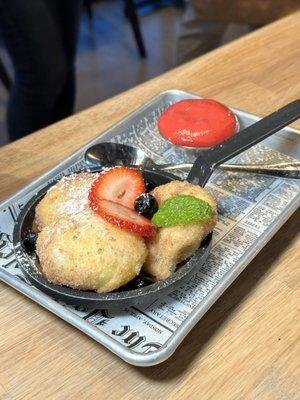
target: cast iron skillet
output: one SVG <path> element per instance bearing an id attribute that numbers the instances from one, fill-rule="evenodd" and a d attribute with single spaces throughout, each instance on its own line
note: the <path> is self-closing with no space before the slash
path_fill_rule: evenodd
<path id="1" fill-rule="evenodd" d="M 143 302 L 151 302 L 174 288 L 178 282 L 188 277 L 200 267 L 206 260 L 210 250 L 212 239 L 211 233 L 204 241 L 194 255 L 171 276 L 164 281 L 158 282 L 136 289 L 130 290 L 130 286 L 122 288 L 115 292 L 106 293 L 102 294 L 90 291 L 82 291 L 52 284 L 39 272 L 36 266 L 38 261 L 36 257 L 28 254 L 23 244 L 24 235 L 27 229 L 32 227 L 36 206 L 52 185 L 57 182 L 53 182 L 35 195 L 23 208 L 17 220 L 13 234 L 13 242 L 17 260 L 25 275 L 31 283 L 46 293 L 69 304 L 85 306 L 94 308 L 111 307 L 117 307 L 129 305 L 137 305 Z M 196 160 L 188 176 L 187 180 L 195 184 L 204 186 L 217 166 L 281 129 L 298 118 L 300 114 L 300 100 L 296 100 L 240 132 L 220 145 L 206 151 L 199 151 L 199 156 Z M 145 170 L 145 179 L 155 186 L 161 185 L 179 178 L 166 172 Z"/>
<path id="2" fill-rule="evenodd" d="M 85 291 L 73 289 L 65 286 L 61 286 L 52 284 L 38 271 L 36 266 L 38 261 L 35 255 L 29 255 L 23 243 L 24 236 L 27 229 L 31 229 L 33 224 L 36 206 L 46 193 L 50 187 L 57 183 L 55 181 L 38 192 L 23 208 L 17 220 L 13 234 L 13 240 L 16 256 L 19 264 L 28 280 L 37 287 L 46 293 L 69 304 L 78 305 L 95 308 L 100 307 L 108 307 L 132 305 L 137 305 L 144 301 L 153 301 L 164 293 L 171 290 L 176 284 L 180 280 L 189 276 L 196 266 L 200 266 L 206 261 L 211 245 L 211 234 L 205 239 L 193 257 L 182 266 L 171 276 L 163 281 L 150 284 L 145 275 L 140 277 L 148 282 L 148 285 L 138 289 L 131 289 L 132 285 L 129 284 L 115 292 L 105 293 L 102 294 L 91 291 Z M 170 174 L 161 174 L 157 172 L 145 170 L 144 174 L 146 181 L 152 186 L 158 186 L 169 182 L 174 179 L 179 179 L 175 176 Z"/>

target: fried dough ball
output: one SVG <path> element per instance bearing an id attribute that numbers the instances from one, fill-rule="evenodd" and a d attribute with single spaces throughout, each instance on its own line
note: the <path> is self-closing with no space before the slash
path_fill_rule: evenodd
<path id="1" fill-rule="evenodd" d="M 92 211 L 89 205 L 88 195 L 91 185 L 100 174 L 80 173 L 63 178 L 47 192 L 36 208 L 35 222 L 40 230 L 37 240 L 36 250 L 40 263 L 40 270 L 47 279 L 54 284 L 63 285 L 82 290 L 93 290 L 97 292 L 108 292 L 116 289 L 126 284 L 138 275 L 147 255 L 147 250 L 144 240 L 140 237 L 128 231 L 123 230 L 107 222 Z"/>
<path id="2" fill-rule="evenodd" d="M 60 218 L 68 216 L 72 217 L 77 214 L 89 209 L 88 193 L 92 183 L 100 175 L 96 173 L 78 173 L 63 178 L 55 185 L 50 188 L 44 198 L 38 204 L 35 211 L 35 221 L 39 230 L 48 225 L 60 220 Z"/>
<path id="3" fill-rule="evenodd" d="M 157 280 L 163 280 L 169 277 L 175 270 L 177 264 L 185 260 L 189 257 L 194 254 L 199 247 L 202 241 L 213 229 L 216 223 L 217 208 L 215 200 L 209 193 L 199 186 L 190 183 L 186 181 L 174 181 L 157 187 L 151 192 L 155 197 L 159 205 L 164 201 L 177 195 L 191 195 L 209 203 L 213 209 L 214 215 L 211 220 L 203 222 L 194 222 L 183 225 L 159 228 L 155 236 L 147 240 L 146 243 L 149 253 L 143 268 L 146 272 L 152 275 Z"/>
<path id="4" fill-rule="evenodd" d="M 147 250 L 144 240 L 140 237 L 110 224 L 94 213 L 88 210 L 79 214 L 73 219 L 68 218 L 62 219 L 58 223 L 47 226 L 38 234 L 36 252 L 39 258 L 41 272 L 51 283 L 68 286 L 76 289 L 91 290 L 98 292 L 108 292 L 116 289 L 126 284 L 138 275 L 147 255 Z"/>

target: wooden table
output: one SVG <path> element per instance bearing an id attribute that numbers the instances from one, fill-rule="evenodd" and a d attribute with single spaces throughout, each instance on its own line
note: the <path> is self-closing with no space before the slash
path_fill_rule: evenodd
<path id="1" fill-rule="evenodd" d="M 152 398 L 193 399 L 299 399 L 299 338 L 300 326 L 297 311 L 299 304 L 299 268 L 300 240 L 297 236 L 300 212 L 292 217 L 197 325 L 172 357 L 163 364 L 145 369 L 134 367 L 126 364 L 94 341 L 4 284 L 0 283 L 0 399 L 148 399 Z M 300 92 L 300 50 L 299 46 L 300 12 L 264 28 L 135 88 L 95 106 L 66 120 L 0 149 L 0 195 L 2 199 L 26 184 L 160 91 L 172 88 L 181 89 L 217 99 L 229 105 L 260 115 L 264 115 L 298 97 Z M 300 128 L 299 120 L 294 126 Z"/>

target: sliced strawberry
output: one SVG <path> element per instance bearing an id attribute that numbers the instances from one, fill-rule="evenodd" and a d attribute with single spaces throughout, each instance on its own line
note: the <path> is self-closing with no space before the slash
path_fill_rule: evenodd
<path id="1" fill-rule="evenodd" d="M 136 212 L 120 204 L 106 200 L 102 199 L 98 199 L 95 204 L 92 199 L 91 205 L 95 212 L 96 212 L 104 219 L 112 224 L 117 226 L 123 229 L 128 230 L 134 233 L 145 237 L 149 237 L 155 234 L 157 228 L 150 221 Z"/>
<path id="2" fill-rule="evenodd" d="M 136 198 L 146 191 L 144 180 L 141 172 L 135 169 L 123 166 L 119 166 L 110 169 L 100 175 L 98 179 L 93 184 L 90 191 L 89 198 L 105 199 L 122 205 L 129 208 L 134 209 L 134 203 Z"/>

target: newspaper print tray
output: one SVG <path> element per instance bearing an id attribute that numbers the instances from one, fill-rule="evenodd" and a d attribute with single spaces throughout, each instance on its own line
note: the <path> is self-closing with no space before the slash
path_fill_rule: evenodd
<path id="1" fill-rule="evenodd" d="M 128 144 L 143 149 L 155 162 L 170 163 L 193 162 L 198 151 L 173 146 L 162 138 L 157 130 L 156 121 L 163 109 L 177 101 L 198 96 L 176 90 L 171 90 L 159 94 L 146 104 L 109 129 L 50 171 L 5 201 L 0 206 L 0 279 L 85 333 L 130 364 L 141 366 L 148 366 L 160 363 L 170 357 L 187 334 L 205 313 L 298 207 L 300 203 L 300 181 L 246 173 L 232 173 L 216 170 L 206 187 L 217 199 L 219 219 L 214 232 L 212 251 L 206 264 L 199 268 L 191 278 L 184 282 L 180 282 L 175 289 L 155 301 L 140 307 L 125 307 L 117 310 L 107 309 L 97 310 L 75 307 L 59 302 L 37 289 L 29 283 L 16 263 L 13 247 L 11 242 L 14 223 L 21 208 L 38 190 L 56 178 L 77 170 L 84 166 L 83 157 L 85 150 L 90 146 L 101 141 L 109 141 Z M 238 156 L 233 161 L 249 163 L 257 163 L 294 160 L 300 158 L 299 132 L 288 128 L 283 130 Z M 242 129 L 260 118 L 235 109 Z M 183 171 L 177 171 L 178 176 L 184 177 Z"/>

